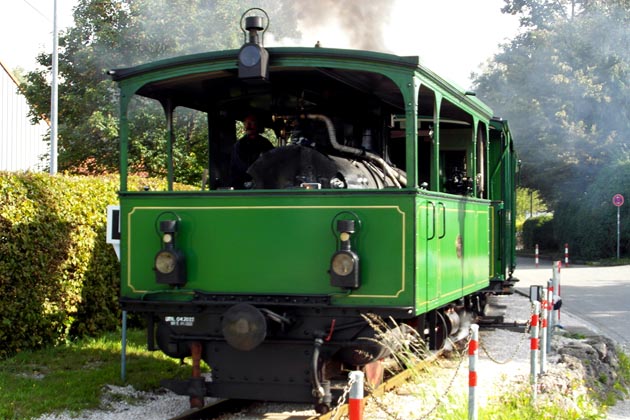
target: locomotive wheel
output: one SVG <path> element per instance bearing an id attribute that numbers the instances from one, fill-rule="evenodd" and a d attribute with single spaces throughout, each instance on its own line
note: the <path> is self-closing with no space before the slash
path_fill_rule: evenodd
<path id="1" fill-rule="evenodd" d="M 325 414 L 329 412 L 331 408 L 328 404 L 322 403 L 316 403 L 314 407 L 316 412 L 319 414 Z"/>
<path id="2" fill-rule="evenodd" d="M 449 334 L 448 326 L 444 316 L 441 312 L 437 311 L 433 314 L 435 314 L 434 323 L 430 323 L 430 328 L 428 340 L 430 349 L 435 350 L 443 350 L 447 338 Z"/>

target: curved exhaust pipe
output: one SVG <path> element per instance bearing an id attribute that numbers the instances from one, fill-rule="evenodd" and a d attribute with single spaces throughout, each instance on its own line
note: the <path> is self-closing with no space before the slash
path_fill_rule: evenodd
<path id="1" fill-rule="evenodd" d="M 376 154 L 360 149 L 339 144 L 337 141 L 334 127 L 331 120 L 327 116 L 320 114 L 306 114 L 305 118 L 321 121 L 325 123 L 331 144 L 335 150 L 353 155 L 359 157 L 366 158 L 381 167 L 383 171 L 392 181 L 399 188 L 406 186 L 407 182 L 406 176 L 395 171 L 386 161 Z"/>

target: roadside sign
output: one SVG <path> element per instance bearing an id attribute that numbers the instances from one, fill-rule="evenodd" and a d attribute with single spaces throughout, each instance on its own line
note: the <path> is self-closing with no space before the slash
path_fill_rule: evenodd
<path id="1" fill-rule="evenodd" d="M 613 197 L 612 201 L 615 206 L 618 207 L 622 206 L 624 203 L 624 199 L 623 195 L 619 194 L 615 194 Z"/>

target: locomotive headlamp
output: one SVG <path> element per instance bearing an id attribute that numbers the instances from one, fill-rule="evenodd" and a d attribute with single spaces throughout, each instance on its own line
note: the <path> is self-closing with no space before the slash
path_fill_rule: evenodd
<path id="1" fill-rule="evenodd" d="M 359 266 L 359 257 L 352 249 L 351 238 L 355 231 L 355 220 L 349 219 L 337 220 L 336 235 L 338 238 L 338 250 L 333 255 L 331 259 L 330 268 L 329 272 L 332 286 L 353 289 L 360 287 Z"/>
<path id="2" fill-rule="evenodd" d="M 331 263 L 331 268 L 334 273 L 338 276 L 346 276 L 351 273 L 355 270 L 355 263 L 357 262 L 353 253 L 345 251 L 339 251 L 333 255 Z"/>
<path id="3" fill-rule="evenodd" d="M 268 65 L 269 55 L 263 46 L 262 38 L 259 39 L 259 32 L 262 36 L 268 27 L 269 19 L 266 13 L 262 9 L 254 8 L 245 12 L 241 18 L 241 29 L 246 37 L 246 42 L 241 48 L 238 54 L 238 70 L 239 78 L 254 81 L 265 81 L 268 77 Z M 252 10 L 260 10 L 265 14 L 267 21 L 267 27 L 264 26 L 263 17 L 259 16 L 244 16 Z M 243 28 L 243 21 L 246 23 Z"/>
<path id="4" fill-rule="evenodd" d="M 262 57 L 261 47 L 257 45 L 248 44 L 248 45 L 243 46 L 239 53 L 239 64 L 246 68 L 252 67 L 256 65 L 261 61 Z"/>
<path id="5" fill-rule="evenodd" d="M 168 274 L 173 272 L 176 266 L 177 262 L 177 257 L 174 253 L 169 250 L 164 250 L 157 253 L 155 260 L 155 265 L 156 271 L 162 274 Z"/>
<path id="6" fill-rule="evenodd" d="M 162 248 L 155 256 L 154 265 L 156 276 L 156 282 L 162 284 L 166 284 L 174 286 L 183 286 L 186 282 L 186 272 L 185 259 L 183 253 L 175 247 L 175 238 L 178 228 L 178 220 L 165 220 L 159 222 L 159 230 L 161 234 Z"/>

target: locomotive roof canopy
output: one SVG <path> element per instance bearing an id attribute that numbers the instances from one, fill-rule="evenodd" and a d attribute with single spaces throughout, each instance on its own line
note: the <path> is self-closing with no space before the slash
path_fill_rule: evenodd
<path id="1" fill-rule="evenodd" d="M 463 116 L 461 104 L 489 119 L 493 112 L 477 98 L 469 96 L 461 89 L 448 83 L 420 64 L 418 56 L 404 57 L 388 54 L 364 51 L 320 48 L 268 48 L 271 55 L 270 79 L 268 83 L 250 84 L 237 78 L 237 50 L 210 52 L 166 59 L 129 68 L 112 70 L 107 73 L 119 83 L 147 81 L 134 93 L 161 101 L 170 100 L 174 106 L 181 106 L 204 111 L 215 109 L 242 109 L 243 105 L 256 99 L 250 106 L 276 112 L 283 111 L 282 106 L 295 105 L 297 100 L 303 100 L 305 104 L 315 107 L 335 106 L 341 108 L 358 103 L 387 105 L 392 113 L 404 113 L 405 105 L 401 92 L 392 80 L 377 71 L 347 70 L 345 62 L 351 61 L 365 63 L 364 69 L 379 66 L 381 72 L 384 65 L 397 70 L 409 71 L 409 75 L 419 72 L 431 85 L 453 99 L 442 103 L 441 116 L 451 119 L 458 119 Z M 433 110 L 434 97 L 421 95 L 418 107 L 421 114 Z M 310 65 L 332 60 L 340 65 Z M 283 65 L 285 59 L 292 59 L 291 65 Z M 264 96 L 269 99 L 264 104 Z"/>
<path id="2" fill-rule="evenodd" d="M 148 83 L 138 90 L 138 94 L 161 101 L 168 99 L 175 105 L 206 111 L 213 109 L 232 110 L 236 112 L 247 106 L 261 110 L 277 112 L 300 109 L 306 111 L 341 108 L 356 104 L 358 100 L 364 105 L 379 106 L 385 105 L 393 112 L 404 112 L 404 103 L 402 95 L 392 80 L 378 73 L 322 68 L 271 68 L 269 83 L 250 84 L 238 78 L 232 70 L 190 75 Z"/>

